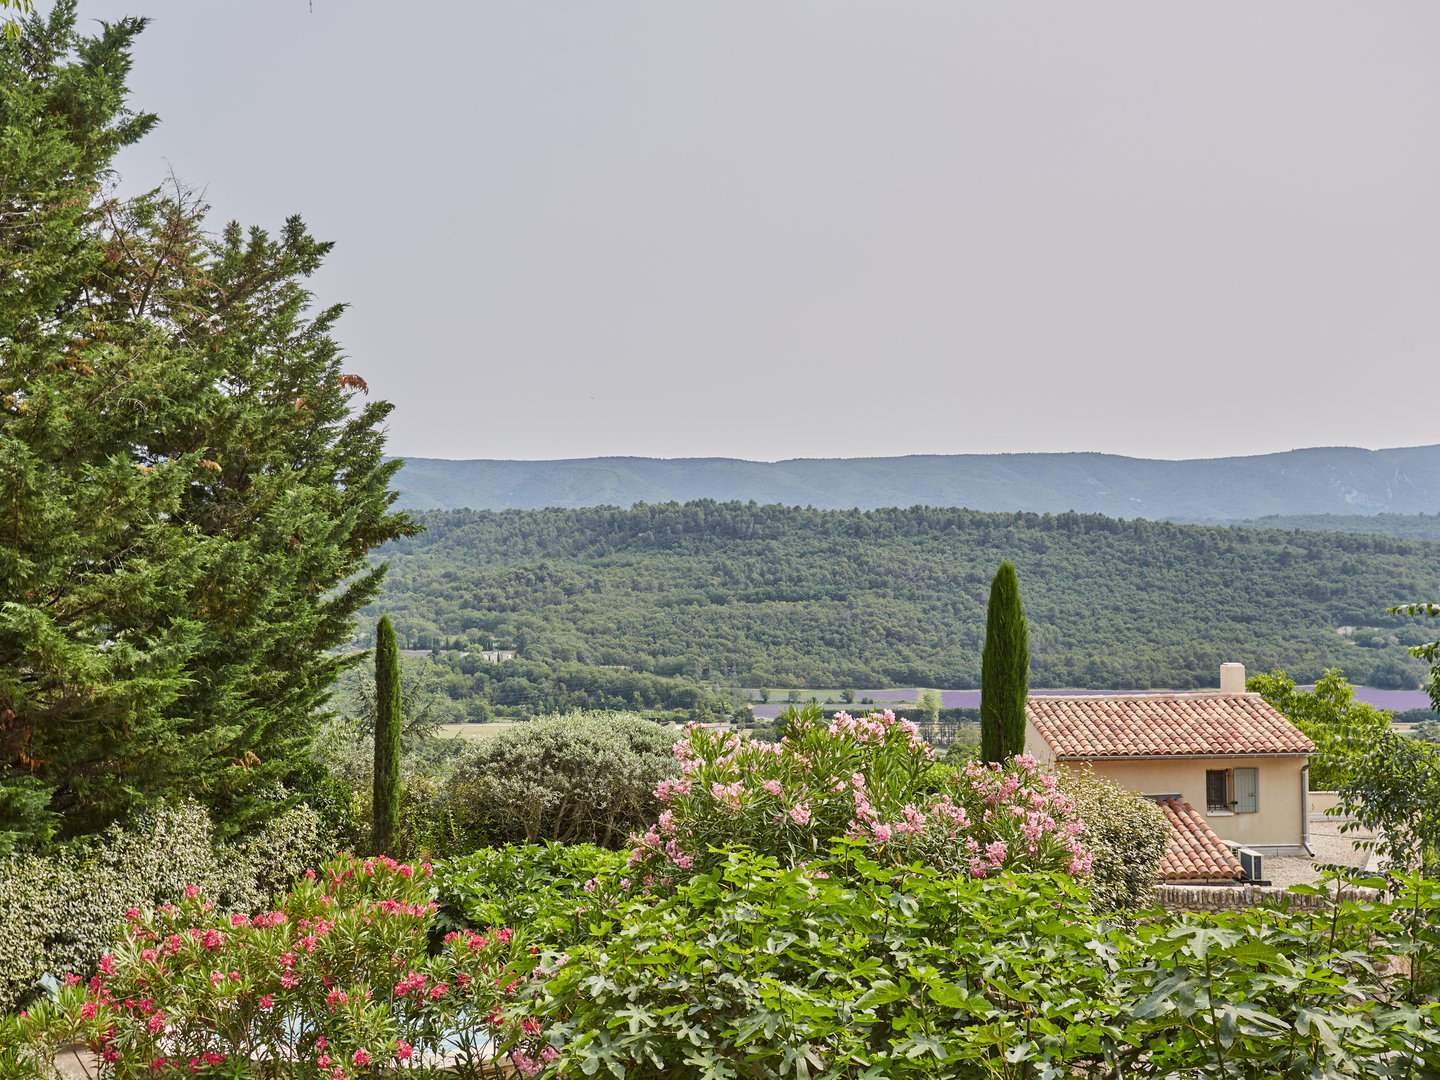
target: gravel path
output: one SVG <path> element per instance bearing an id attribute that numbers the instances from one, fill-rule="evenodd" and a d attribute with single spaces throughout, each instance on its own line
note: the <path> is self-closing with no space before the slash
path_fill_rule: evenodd
<path id="1" fill-rule="evenodd" d="M 1343 834 L 1339 831 L 1342 819 L 1321 816 L 1310 821 L 1310 845 L 1315 853 L 1314 857 L 1266 857 L 1264 872 L 1274 888 L 1283 889 L 1295 884 L 1318 882 L 1323 864 L 1335 864 L 1363 868 L 1370 857 L 1369 853 L 1355 847 L 1355 842 L 1373 838 L 1374 833 L 1364 830 Z"/>

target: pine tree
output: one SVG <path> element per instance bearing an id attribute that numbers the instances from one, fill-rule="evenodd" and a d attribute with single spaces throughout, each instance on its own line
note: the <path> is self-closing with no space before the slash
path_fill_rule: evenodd
<path id="1" fill-rule="evenodd" d="M 392 854 L 399 823 L 402 710 L 399 656 L 395 633 L 389 617 L 383 615 L 377 624 L 375 654 L 375 704 L 372 850 L 377 854 Z"/>
<path id="2" fill-rule="evenodd" d="M 1023 751 L 1025 738 L 1025 707 L 1028 694 L 1029 663 L 1028 628 L 1020 597 L 1018 580 L 1014 566 L 1008 560 L 1002 562 L 993 579 L 988 603 L 986 636 L 982 654 L 981 757 L 990 762 L 1002 762 Z"/>
<path id="3" fill-rule="evenodd" d="M 100 196 L 112 156 L 155 122 L 125 105 L 129 52 L 144 20 L 122 20 L 87 38 L 75 32 L 74 2 L 60 0 L 47 17 L 28 17 L 14 40 L 0 39 L 0 840 L 94 831 L 155 799 L 188 793 L 206 802 L 227 834 L 276 811 L 275 783 L 303 780 L 308 742 L 335 675 L 351 661 L 333 651 L 350 638 L 353 614 L 377 592 L 382 569 L 366 565 L 370 548 L 414 529 L 406 516 L 389 512 L 389 480 L 399 463 L 383 461 L 384 402 L 359 403 L 364 381 L 345 372 L 332 329 L 340 308 L 312 313 L 303 283 L 329 250 L 292 217 L 277 237 L 231 225 L 216 237 L 205 230 L 205 207 L 179 189 L 118 203 Z"/>

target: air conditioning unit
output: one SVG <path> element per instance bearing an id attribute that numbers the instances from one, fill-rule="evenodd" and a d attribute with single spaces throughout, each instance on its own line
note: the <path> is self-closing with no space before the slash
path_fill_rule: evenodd
<path id="1" fill-rule="evenodd" d="M 1240 848 L 1236 853 L 1241 864 L 1245 880 L 1253 882 L 1265 882 L 1263 855 L 1248 848 Z"/>

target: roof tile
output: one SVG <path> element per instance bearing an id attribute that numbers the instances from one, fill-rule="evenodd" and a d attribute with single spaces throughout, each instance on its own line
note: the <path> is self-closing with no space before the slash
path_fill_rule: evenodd
<path id="1" fill-rule="evenodd" d="M 1060 759 L 1089 759 L 1186 755 L 1305 754 L 1314 751 L 1314 743 L 1257 694 L 1205 694 L 1129 695 L 1106 697 L 1030 697 L 1026 715 Z"/>
<path id="2" fill-rule="evenodd" d="M 1238 882 L 1243 876 L 1243 869 L 1235 856 L 1210 828 L 1205 820 L 1188 801 L 1173 799 L 1156 799 L 1166 817 L 1171 832 L 1157 871 L 1157 880 L 1170 884 L 1212 884 Z"/>

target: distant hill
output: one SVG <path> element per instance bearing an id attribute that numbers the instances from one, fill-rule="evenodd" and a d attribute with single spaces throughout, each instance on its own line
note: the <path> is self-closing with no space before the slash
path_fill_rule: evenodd
<path id="1" fill-rule="evenodd" d="M 1226 521 L 1222 524 L 1254 528 L 1330 532 L 1365 533 L 1423 540 L 1440 541 L 1440 514 L 1396 514 L 1386 513 L 1373 515 L 1348 515 L 1326 514 L 1298 515 L 1271 515 L 1257 519 Z"/>
<path id="2" fill-rule="evenodd" d="M 1413 690 L 1426 670 L 1405 648 L 1434 638 L 1436 627 L 1385 614 L 1387 605 L 1440 598 L 1440 544 L 1372 535 L 1208 527 L 1074 514 L 993 513 L 943 508 L 833 511 L 706 501 L 622 509 L 427 512 L 420 517 L 427 531 L 376 549 L 390 567 L 370 617 L 386 612 L 409 647 L 502 643 L 530 661 L 591 666 L 737 686 L 925 686 L 957 689 L 977 686 L 989 581 L 1001 558 L 1015 562 L 1030 623 L 1032 686 L 1106 689 L 1214 687 L 1221 661 L 1239 660 L 1257 672 L 1280 666 L 1303 683 L 1336 665 L 1365 686 Z M 536 692 L 516 681 L 498 706 L 531 701 Z M 486 666 L 477 662 L 463 676 L 480 680 Z"/>
<path id="3" fill-rule="evenodd" d="M 920 456 L 837 459 L 796 459 L 772 463 L 720 458 L 666 459 L 615 457 L 544 461 L 409 459 L 397 476 L 398 506 L 418 510 L 470 508 L 495 510 L 618 506 L 704 499 L 840 509 L 927 505 L 1003 511 L 1102 513 L 1113 517 L 1192 522 L 1229 522 L 1275 515 L 1414 515 L 1440 512 L 1440 445 L 1378 450 L 1343 447 L 1303 449 L 1268 455 L 1173 461 L 1090 453 Z"/>

